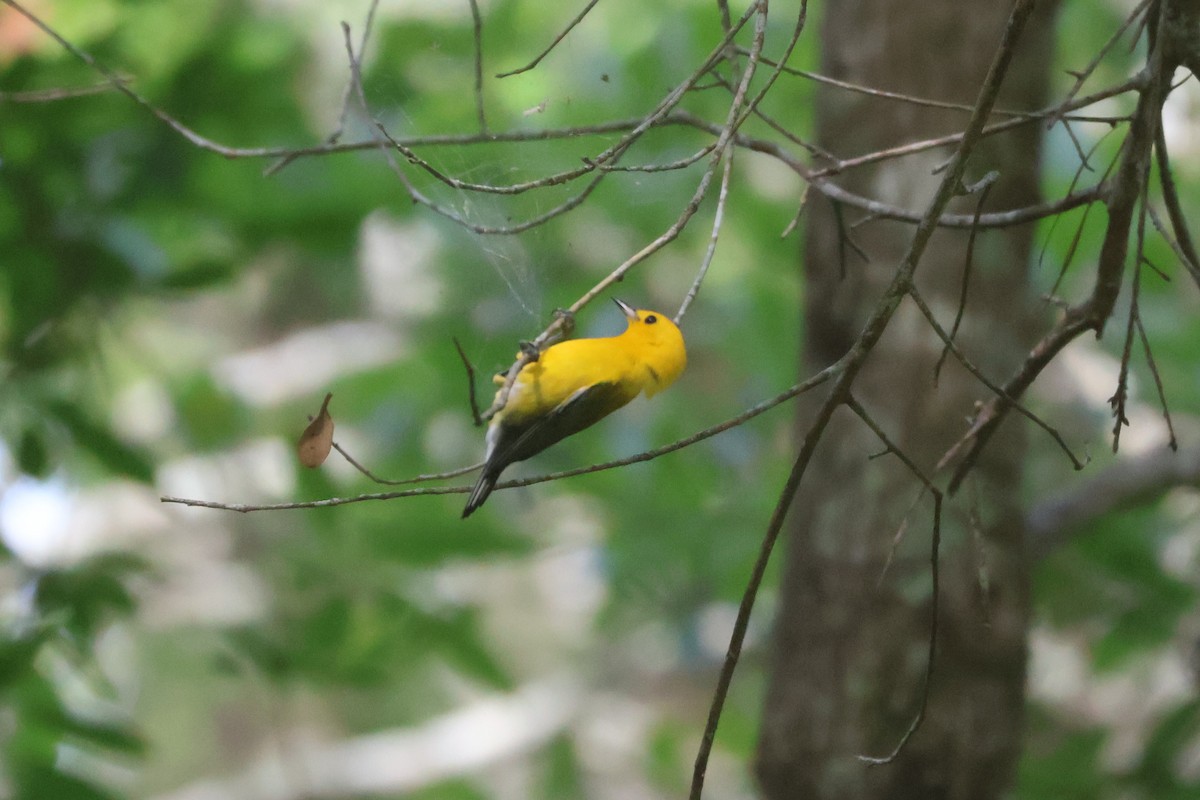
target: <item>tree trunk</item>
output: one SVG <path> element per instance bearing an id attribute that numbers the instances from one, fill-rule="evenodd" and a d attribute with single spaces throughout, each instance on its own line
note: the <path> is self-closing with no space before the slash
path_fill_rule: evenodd
<path id="1" fill-rule="evenodd" d="M 863 764 L 856 755 L 885 755 L 897 745 L 920 706 L 931 613 L 929 547 L 933 504 L 920 485 L 894 456 L 867 459 L 884 447 L 863 423 L 843 409 L 836 414 L 794 503 L 757 764 L 760 785 L 767 798 L 967 798 L 979 800 L 1001 796 L 1010 784 L 1021 745 L 1029 593 L 1019 495 L 1024 438 L 1018 422 L 1006 424 L 943 517 L 941 623 L 936 666 L 925 723 L 893 764 Z M 1003 32 L 1011 4 L 985 0 L 846 0 L 825 8 L 823 73 L 850 82 L 924 98 L 972 104 Z M 941 344 L 910 299 L 904 302 L 855 385 L 855 397 L 925 474 L 963 432 L 974 403 L 988 392 L 950 357 L 934 381 Z M 910 225 L 877 220 L 852 228 L 862 214 L 845 208 L 840 223 L 830 203 L 814 201 L 808 213 L 805 257 L 807 297 L 805 376 L 840 357 L 857 336 L 913 234 Z M 1033 312 L 1028 283 L 1033 229 L 1025 227 L 978 234 L 964 318 L 957 340 L 975 364 L 996 381 L 1008 375 L 1028 349 Z M 817 99 L 817 142 L 841 158 L 962 130 L 968 114 L 823 87 Z M 1000 174 L 985 209 L 996 210 L 1038 203 L 1038 156 L 1042 124 L 983 141 L 968 166 L 968 182 L 995 168 Z M 939 179 L 933 172 L 952 152 L 945 148 L 852 171 L 835 179 L 852 191 L 910 209 L 923 210 Z M 998 107 L 1031 109 L 1043 106 L 1053 42 L 1054 3 L 1046 3 L 1027 28 Z M 946 329 L 953 323 L 964 270 L 967 232 L 943 230 L 936 233 L 917 272 L 917 287 Z M 806 430 L 817 396 L 801 407 L 800 428 Z M 978 197 L 959 199 L 951 210 L 971 213 Z M 845 230 L 870 258 L 865 263 L 838 231 Z M 906 533 L 894 549 L 893 540 L 907 518 Z"/>

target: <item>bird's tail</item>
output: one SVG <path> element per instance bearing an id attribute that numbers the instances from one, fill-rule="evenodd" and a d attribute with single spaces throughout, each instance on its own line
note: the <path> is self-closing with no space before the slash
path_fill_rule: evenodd
<path id="1" fill-rule="evenodd" d="M 485 502 L 494 487 L 499 475 L 485 468 L 481 473 L 470 495 L 462 513 L 462 518 L 466 518 Z"/>

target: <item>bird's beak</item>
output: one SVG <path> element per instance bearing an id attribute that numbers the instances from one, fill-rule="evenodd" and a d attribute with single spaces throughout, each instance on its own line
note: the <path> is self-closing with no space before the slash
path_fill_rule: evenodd
<path id="1" fill-rule="evenodd" d="M 637 319 L 637 314 L 636 309 L 619 299 L 613 298 L 614 303 L 620 308 L 622 312 L 628 319 L 633 320 Z"/>

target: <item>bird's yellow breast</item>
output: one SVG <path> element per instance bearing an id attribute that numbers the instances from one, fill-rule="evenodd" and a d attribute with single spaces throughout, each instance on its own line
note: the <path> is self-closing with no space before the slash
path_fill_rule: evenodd
<path id="1" fill-rule="evenodd" d="M 686 367 L 686 351 L 681 333 L 669 319 L 653 312 L 638 310 L 636 318 L 630 319 L 626 332 L 614 337 L 578 339 L 561 342 L 545 350 L 536 361 L 526 365 L 517 377 L 502 416 L 511 421 L 539 416 L 553 410 L 581 389 L 604 383 L 615 386 L 613 410 L 627 403 L 644 391 L 650 397 L 673 383 Z"/>

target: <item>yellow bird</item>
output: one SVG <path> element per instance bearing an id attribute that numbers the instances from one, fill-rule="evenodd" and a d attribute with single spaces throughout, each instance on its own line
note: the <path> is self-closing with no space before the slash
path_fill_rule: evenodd
<path id="1" fill-rule="evenodd" d="M 503 470 L 510 464 L 527 459 L 568 436 L 581 431 L 626 404 L 643 392 L 649 397 L 671 385 L 686 367 L 686 351 L 681 331 L 668 317 L 653 311 L 635 309 L 620 300 L 615 301 L 628 320 L 627 330 L 615 337 L 574 339 L 557 343 L 541 353 L 538 359 L 524 366 L 513 383 L 506 405 L 492 418 L 487 431 L 485 464 L 461 515 L 466 518 L 486 500 Z"/>

